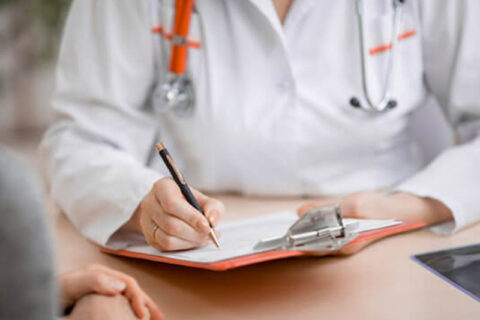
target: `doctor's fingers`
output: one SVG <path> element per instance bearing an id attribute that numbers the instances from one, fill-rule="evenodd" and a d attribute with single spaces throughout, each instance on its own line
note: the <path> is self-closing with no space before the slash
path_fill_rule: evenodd
<path id="1" fill-rule="evenodd" d="M 379 240 L 384 237 L 379 237 L 381 238 L 367 240 L 346 245 L 335 253 L 338 255 L 347 256 L 352 255 L 362 250 L 366 247 L 375 242 Z"/>
<path id="2" fill-rule="evenodd" d="M 341 204 L 341 199 L 339 198 L 329 198 L 331 199 L 326 199 L 317 201 L 300 206 L 297 210 L 297 215 L 302 216 L 308 211 L 314 208 L 319 207 L 329 206 L 337 204 Z"/>
<path id="3" fill-rule="evenodd" d="M 335 251 L 327 251 L 311 252 L 311 255 L 319 257 L 336 255 L 345 256 L 352 255 L 360 251 L 374 242 L 375 242 L 381 238 L 377 238 L 379 239 L 372 239 L 354 243 L 352 244 L 348 244 L 343 247 L 339 250 Z"/>
<path id="4" fill-rule="evenodd" d="M 193 243 L 199 246 L 204 245 L 209 238 L 208 234 L 200 233 L 195 229 L 182 220 L 172 215 L 168 214 L 165 214 L 154 217 L 154 221 L 159 227 L 163 231 L 170 236 L 179 238 Z"/>
<path id="5" fill-rule="evenodd" d="M 304 215 L 307 211 L 317 207 L 322 207 L 326 206 L 339 205 L 342 211 L 342 215 L 346 217 L 359 218 L 363 217 L 362 211 L 363 213 L 366 207 L 373 203 L 377 202 L 379 197 L 381 197 L 379 193 L 375 192 L 358 192 L 347 195 L 343 197 L 331 198 L 324 199 L 307 204 L 303 205 L 297 209 L 297 214 L 300 216 Z"/>
<path id="6" fill-rule="evenodd" d="M 392 211 L 392 199 L 388 194 L 380 192 L 363 191 L 363 192 L 352 193 L 341 198 L 320 201 L 305 205 L 296 210 L 300 217 L 301 216 L 314 207 L 319 207 L 337 204 L 341 207 L 342 215 L 345 217 L 365 219 L 387 219 L 396 218 Z"/>
<path id="7" fill-rule="evenodd" d="M 220 201 L 214 198 L 209 197 L 198 191 L 192 188 L 192 191 L 206 215 L 209 220 L 213 226 L 217 225 L 220 218 L 225 212 L 225 208 L 224 204 Z"/>
<path id="8" fill-rule="evenodd" d="M 168 234 L 160 228 L 153 229 L 154 227 L 154 221 L 151 222 L 153 232 L 146 236 L 147 243 L 153 247 L 161 251 L 172 251 L 189 249 L 199 247 L 200 244 L 185 240 Z M 203 244 L 207 244 L 208 240 L 207 238 Z"/>
<path id="9" fill-rule="evenodd" d="M 155 196 L 161 207 L 161 211 L 155 210 L 155 217 L 159 217 L 165 213 L 176 217 L 182 220 L 200 233 L 205 235 L 209 233 L 210 228 L 206 217 L 200 212 L 187 202 L 177 185 L 171 180 L 165 180 L 167 181 L 162 181 L 163 185 L 155 190 Z"/>

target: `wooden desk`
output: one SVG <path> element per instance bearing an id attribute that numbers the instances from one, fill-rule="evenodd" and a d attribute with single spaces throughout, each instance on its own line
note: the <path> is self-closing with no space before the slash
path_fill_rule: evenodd
<path id="1" fill-rule="evenodd" d="M 396 236 L 380 241 L 351 257 L 303 258 L 270 262 L 219 273 L 111 256 L 99 252 L 98 247 L 83 238 L 63 215 L 52 210 L 55 223 L 59 271 L 66 271 L 94 263 L 101 263 L 132 275 L 160 306 L 169 319 L 336 319 L 480 319 L 480 304 L 473 299 L 413 262 L 409 257 L 414 253 L 467 244 L 480 241 L 480 224 L 449 237 L 439 236 L 425 230 Z M 229 211 L 224 220 L 245 218 L 277 210 L 294 209 L 306 200 L 250 199 L 231 197 L 222 197 Z"/>

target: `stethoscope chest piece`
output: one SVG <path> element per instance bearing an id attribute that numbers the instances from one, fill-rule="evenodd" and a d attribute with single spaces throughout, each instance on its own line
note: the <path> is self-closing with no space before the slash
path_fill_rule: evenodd
<path id="1" fill-rule="evenodd" d="M 177 115 L 182 116 L 189 116 L 193 114 L 195 98 L 194 86 L 190 76 L 187 71 L 188 43 L 188 37 L 192 13 L 194 8 L 194 0 L 175 0 L 175 11 L 171 37 L 170 60 L 168 66 L 168 72 L 165 78 L 160 76 L 161 80 L 154 90 L 152 100 L 154 108 L 157 112 L 164 113 L 171 111 Z"/>
<path id="2" fill-rule="evenodd" d="M 156 111 L 160 113 L 165 113 L 171 110 L 178 116 L 189 116 L 193 114 L 194 106 L 194 87 L 191 78 L 185 74 L 181 75 L 169 74 L 167 81 L 158 85 L 153 94 L 153 104 Z"/>

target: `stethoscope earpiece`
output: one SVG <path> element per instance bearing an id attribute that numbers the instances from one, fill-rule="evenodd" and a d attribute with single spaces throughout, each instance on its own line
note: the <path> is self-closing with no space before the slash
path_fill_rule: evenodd
<path id="1" fill-rule="evenodd" d="M 390 100 L 387 105 L 387 109 L 391 109 L 390 110 L 395 108 L 397 105 L 397 101 L 395 100 Z"/>
<path id="2" fill-rule="evenodd" d="M 357 97 L 352 97 L 350 100 L 350 105 L 355 108 L 361 108 L 361 106 L 360 102 Z"/>
<path id="3" fill-rule="evenodd" d="M 352 107 L 356 109 L 363 109 L 363 107 L 359 99 L 355 97 L 352 97 L 349 102 Z M 396 100 L 390 99 L 392 100 L 389 100 L 386 106 L 383 110 L 374 110 L 377 112 L 394 109 L 398 104 Z M 366 109 L 367 111 L 370 109 Z"/>
<path id="4" fill-rule="evenodd" d="M 390 49 L 391 51 L 387 57 L 386 74 L 386 78 L 382 93 L 381 93 L 379 102 L 374 102 L 371 95 L 370 95 L 368 83 L 368 62 L 365 53 L 366 50 L 365 45 L 363 25 L 363 0 L 357 0 L 356 4 L 358 20 L 359 38 L 361 64 L 362 84 L 366 105 L 363 107 L 359 99 L 354 97 L 350 99 L 350 105 L 355 108 L 375 113 L 381 113 L 393 109 L 397 106 L 397 102 L 395 100 L 391 99 L 392 75 L 394 69 L 394 63 L 399 31 L 402 9 L 401 4 L 404 4 L 405 0 L 393 0 L 394 14 L 391 29 Z"/>

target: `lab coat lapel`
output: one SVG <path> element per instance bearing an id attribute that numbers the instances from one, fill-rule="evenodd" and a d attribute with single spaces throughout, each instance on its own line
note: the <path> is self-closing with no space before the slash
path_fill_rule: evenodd
<path id="1" fill-rule="evenodd" d="M 292 3 L 283 25 L 283 29 L 288 31 L 290 29 L 289 26 L 291 25 L 295 26 L 303 19 L 311 12 L 313 7 L 319 4 L 314 0 L 296 0 L 292 2 Z"/>
<path id="2" fill-rule="evenodd" d="M 260 12 L 264 17 L 268 20 L 269 24 L 275 32 L 281 41 L 285 48 L 285 38 L 282 26 L 271 0 L 249 0 Z"/>

